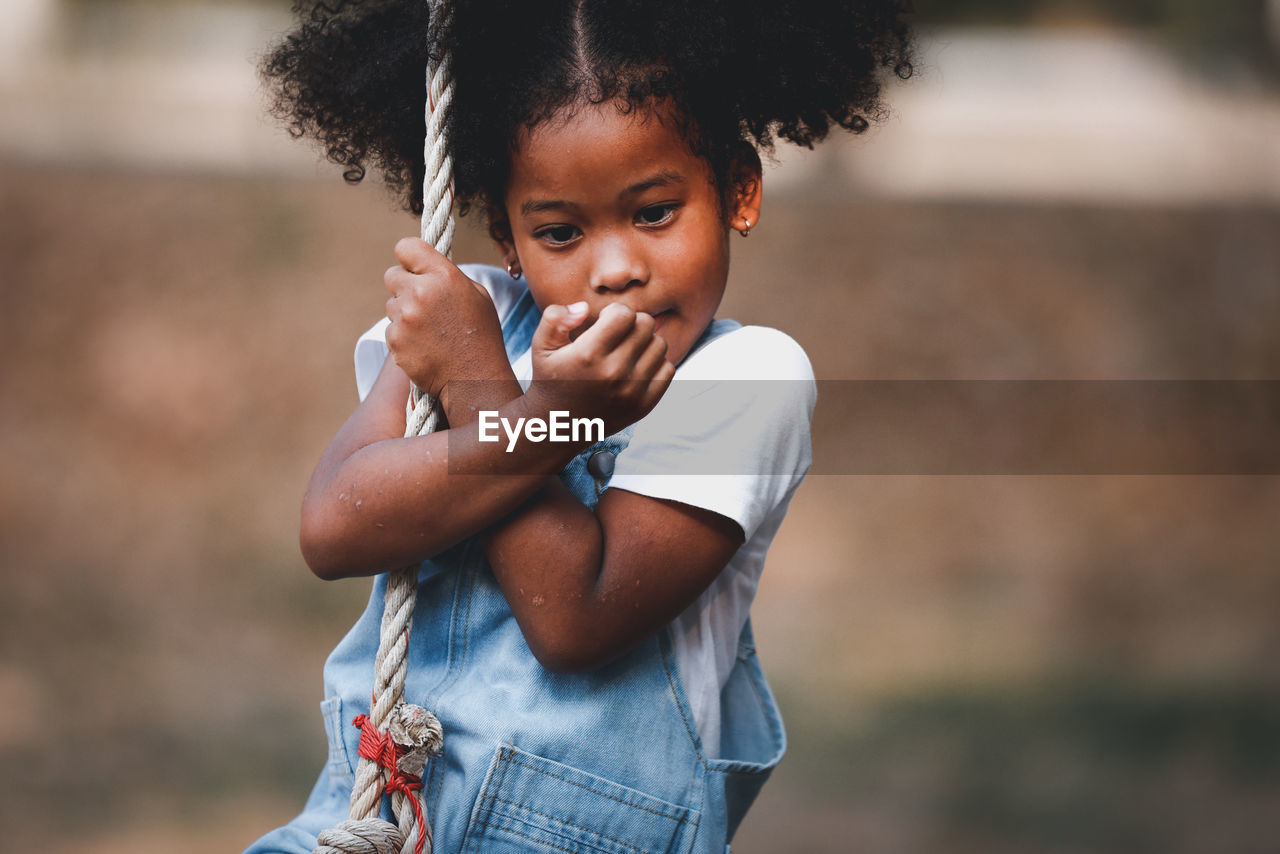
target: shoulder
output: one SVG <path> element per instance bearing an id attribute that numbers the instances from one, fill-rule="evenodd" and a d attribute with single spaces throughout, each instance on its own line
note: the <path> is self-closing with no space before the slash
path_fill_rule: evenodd
<path id="1" fill-rule="evenodd" d="M 669 398 L 686 400 L 709 395 L 728 405 L 729 412 L 751 410 L 753 417 L 767 417 L 769 412 L 794 414 L 797 409 L 809 417 L 816 401 L 816 384 L 811 363 L 800 344 L 781 330 L 759 326 L 741 326 L 716 337 L 693 352 L 677 369 Z M 681 406 L 685 414 L 691 410 Z"/>
<path id="2" fill-rule="evenodd" d="M 502 269 L 495 266 L 479 264 L 463 264 L 458 267 L 462 272 L 485 289 L 493 302 L 500 321 L 504 320 L 510 309 L 527 290 L 527 286 L 521 281 L 514 279 Z"/>
<path id="3" fill-rule="evenodd" d="M 812 369 L 802 348 L 785 333 L 762 327 L 741 327 L 705 343 L 681 364 L 672 383 L 655 408 L 634 426 L 630 443 L 618 457 L 611 487 L 708 509 L 737 522 L 748 540 L 774 509 L 784 505 L 809 468 L 811 460 L 810 431 L 816 394 Z"/>
<path id="4" fill-rule="evenodd" d="M 718 410 L 717 418 L 750 412 L 753 417 L 768 417 L 769 410 L 801 408 L 811 413 L 816 395 L 816 384 L 811 364 L 802 347 L 785 332 L 763 326 L 739 326 L 712 339 L 696 349 L 677 368 L 671 387 L 656 409 L 674 415 L 673 409 L 680 409 L 677 418 L 653 420 L 681 422 L 698 412 L 708 413 Z"/>
<path id="5" fill-rule="evenodd" d="M 799 343 L 782 331 L 764 326 L 740 326 L 713 339 L 690 354 L 678 368 L 676 376 L 682 379 L 729 380 L 735 379 L 786 380 L 813 383 L 814 375 L 807 355 Z"/>

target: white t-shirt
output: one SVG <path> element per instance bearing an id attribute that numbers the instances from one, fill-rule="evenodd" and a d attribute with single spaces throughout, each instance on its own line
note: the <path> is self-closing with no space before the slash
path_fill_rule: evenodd
<path id="1" fill-rule="evenodd" d="M 800 346 L 782 331 L 749 325 L 724 334 L 692 352 L 677 368 L 674 381 L 652 412 L 635 425 L 630 445 L 618 456 L 609 487 L 704 508 L 734 520 L 742 529 L 745 541 L 713 583 L 671 625 L 677 663 L 706 756 L 717 756 L 720 739 L 720 693 L 737 658 L 739 637 L 755 595 L 768 548 L 811 461 L 810 430 L 816 387 L 810 363 Z M 356 380 L 361 400 L 367 395 L 388 354 L 384 319 L 359 338 L 355 351 Z M 526 289 L 498 268 L 464 264 L 463 271 L 488 291 L 502 320 Z M 528 350 L 511 363 L 518 380 L 527 388 L 533 374 Z"/>

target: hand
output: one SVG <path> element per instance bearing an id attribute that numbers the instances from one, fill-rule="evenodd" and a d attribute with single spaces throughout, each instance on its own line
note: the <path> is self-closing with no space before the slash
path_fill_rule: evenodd
<path id="1" fill-rule="evenodd" d="M 391 321 L 385 337 L 394 362 L 419 387 L 434 397 L 442 397 L 448 383 L 457 380 L 485 380 L 497 378 L 509 370 L 496 311 L 485 289 L 465 276 L 454 264 L 422 240 L 407 237 L 396 244 L 395 253 L 401 265 L 388 268 L 383 279 L 392 295 L 387 302 L 387 315 Z"/>
<path id="2" fill-rule="evenodd" d="M 600 313 L 595 323 L 573 339 L 572 332 L 582 325 L 588 314 L 585 302 L 567 306 L 547 306 L 532 341 L 533 382 L 529 390 L 547 410 L 558 409 L 568 410 L 572 417 L 603 417 L 608 436 L 645 416 L 657 404 L 674 375 L 675 367 L 666 358 L 667 343 L 656 331 L 653 316 L 637 312 L 619 303 L 608 304 Z"/>

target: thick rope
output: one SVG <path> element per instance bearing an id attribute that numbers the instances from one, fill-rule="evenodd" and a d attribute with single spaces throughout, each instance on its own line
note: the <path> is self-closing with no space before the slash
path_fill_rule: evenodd
<path id="1" fill-rule="evenodd" d="M 371 742 L 381 746 L 361 750 L 349 808 L 349 820 L 321 834 L 313 854 L 430 854 L 433 842 L 422 799 L 421 775 L 428 757 L 442 752 L 442 734 L 439 722 L 427 710 L 402 702 L 408 666 L 408 648 L 417 588 L 417 566 L 409 566 L 391 573 L 386 588 L 370 713 L 361 726 L 361 747 L 365 747 L 365 732 L 372 731 Z M 420 236 L 444 256 L 449 257 L 454 230 L 452 174 L 452 160 L 446 148 L 446 122 L 454 91 L 450 62 L 446 53 L 437 66 L 427 68 L 424 204 Z M 406 413 L 406 437 L 426 435 L 444 426 L 438 403 L 414 385 Z M 399 828 L 378 818 L 383 794 L 391 793 L 393 810 L 398 818 Z M 431 0 L 433 26 L 437 25 L 444 0 Z M 390 755 L 384 745 L 394 742 Z"/>
<path id="2" fill-rule="evenodd" d="M 347 820 L 319 834 L 317 847 L 313 850 L 313 854 L 400 854 L 403 844 L 403 837 L 398 828 L 385 821 L 371 822 L 355 820 Z"/>
<path id="3" fill-rule="evenodd" d="M 452 174 L 452 159 L 447 149 L 445 122 L 453 100 L 454 88 L 448 53 L 442 55 L 438 66 L 427 68 L 426 130 L 424 148 L 424 163 L 423 212 L 421 222 L 421 239 L 432 244 L 441 255 L 450 256 L 455 223 L 452 213 L 453 195 Z M 438 407 L 415 384 L 411 392 L 412 409 L 407 418 L 406 437 L 428 434 L 438 428 Z M 433 11 L 438 12 L 443 4 L 436 0 Z"/>

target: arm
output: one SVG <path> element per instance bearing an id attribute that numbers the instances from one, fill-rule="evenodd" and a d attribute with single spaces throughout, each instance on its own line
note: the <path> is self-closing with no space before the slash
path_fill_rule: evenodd
<path id="1" fill-rule="evenodd" d="M 707 510 L 618 490 L 607 490 L 593 514 L 556 477 L 526 473 L 536 460 L 515 461 L 505 454 L 495 460 L 516 472 L 504 477 L 448 473 L 448 441 L 444 433 L 403 440 L 403 400 L 408 391 L 408 378 L 389 360 L 365 403 L 342 428 L 317 468 L 304 504 L 303 549 L 310 567 L 323 579 L 369 574 L 429 556 L 510 513 L 486 534 L 485 546 L 498 581 L 535 656 L 552 671 L 585 670 L 613 659 L 648 637 L 684 610 L 714 579 L 743 541 L 737 523 Z M 579 447 L 544 465 L 555 474 Z M 560 445 L 522 443 L 518 447 L 547 450 Z M 376 477 L 389 469 L 400 474 L 389 482 Z"/>
<path id="2" fill-rule="evenodd" d="M 689 366 L 688 379 L 668 391 L 656 409 L 636 426 L 629 448 L 619 456 L 612 482 L 592 516 L 560 487 L 543 494 L 487 534 L 490 561 L 532 650 L 548 668 L 575 670 L 602 664 L 649 636 L 688 607 L 714 581 L 746 537 L 789 500 L 811 462 L 809 431 L 816 393 L 812 370 L 801 347 L 783 333 L 753 326 L 710 343 Z"/>
<path id="3" fill-rule="evenodd" d="M 553 408 L 604 416 L 610 433 L 641 417 L 655 404 L 674 371 L 650 319 L 615 306 L 571 343 L 568 333 L 583 320 L 567 317 L 564 307 L 548 307 L 534 342 L 535 384 L 522 395 L 502 351 L 496 317 L 452 322 L 474 284 L 455 281 L 433 308 L 406 313 L 400 302 L 415 307 L 425 301 L 399 285 L 400 271 L 388 272 L 392 325 L 387 337 L 393 355 L 367 398 L 336 436 L 315 471 L 304 502 L 302 544 L 309 566 L 324 579 L 369 574 L 422 559 L 492 525 L 485 542 L 497 578 L 535 655 L 550 669 L 586 669 L 616 657 L 678 615 L 714 579 L 742 542 L 742 532 L 733 521 L 710 511 L 617 490 L 608 492 L 592 514 L 554 476 L 583 445 L 522 442 L 511 455 L 500 445 L 475 443 L 475 410 L 496 409 L 506 417 L 546 416 Z M 417 384 L 441 396 L 452 430 L 423 437 L 401 438 L 409 378 L 402 366 L 414 372 Z M 451 372 L 490 380 L 479 384 L 442 382 Z M 422 276 L 420 259 L 402 258 L 405 268 Z M 414 329 L 419 314 L 431 319 L 432 329 Z M 454 327 L 464 330 L 461 343 L 448 341 Z M 486 471 L 484 475 L 463 475 L 459 471 Z"/>
<path id="4" fill-rule="evenodd" d="M 404 438 L 404 402 L 409 394 L 409 378 L 389 358 L 369 395 L 338 432 L 315 469 L 303 500 L 300 540 L 303 557 L 316 575 L 326 579 L 376 574 L 429 557 L 480 530 L 514 508 L 564 465 L 575 449 L 569 446 L 522 443 L 513 454 L 504 454 L 500 446 L 451 441 L 448 430 L 421 437 Z M 488 400 L 471 399 L 450 413 L 451 430 L 462 431 L 471 427 L 470 406 L 497 410 L 514 419 L 528 410 L 513 378 L 508 385 L 500 381 L 477 384 Z M 472 471 L 506 471 L 508 476 L 450 474 L 451 454 L 455 466 Z"/>
<path id="5" fill-rule="evenodd" d="M 712 511 L 614 489 L 605 492 L 593 514 L 558 481 L 548 483 L 516 512 L 486 534 L 485 545 L 494 573 L 534 654 L 543 665 L 556 672 L 586 670 L 608 662 L 650 636 L 681 613 L 713 581 L 744 540 L 738 524 Z"/>
<path id="6" fill-rule="evenodd" d="M 388 270 L 385 279 L 389 290 L 387 342 L 392 351 L 368 395 L 335 436 L 315 468 L 303 501 L 300 544 L 306 562 L 319 577 L 327 579 L 379 573 L 431 556 L 478 531 L 518 505 L 539 485 L 542 476 L 559 471 L 574 450 L 561 446 L 522 446 L 517 454 L 494 456 L 495 445 L 468 446 L 446 432 L 404 439 L 405 409 L 411 374 L 418 384 L 440 399 L 453 430 L 470 427 L 480 409 L 500 410 L 511 416 L 522 395 L 505 357 L 497 315 L 486 291 L 421 241 L 403 240 L 395 248 L 401 264 Z M 456 466 L 472 471 L 511 471 L 513 477 L 449 476 L 451 453 Z M 450 384 L 453 377 L 485 381 Z"/>
<path id="7" fill-rule="evenodd" d="M 480 410 L 496 410 L 505 418 L 546 417 L 556 408 L 602 416 L 614 431 L 647 413 L 661 395 L 674 369 L 664 360 L 665 346 L 653 333 L 653 319 L 622 310 L 607 311 L 571 345 L 568 334 L 584 320 L 559 306 L 548 307 L 534 341 L 536 373 L 544 379 L 523 395 L 505 356 L 496 314 L 486 292 L 419 240 L 405 240 L 396 247 L 402 265 L 388 270 L 388 345 L 393 353 L 370 393 L 333 440 L 315 469 L 304 499 L 300 541 L 305 560 L 317 575 L 326 579 L 373 574 L 427 558 L 496 522 L 547 483 L 586 443 L 519 442 L 510 454 L 503 443 L 477 443 L 474 423 Z M 441 401 L 451 429 L 423 437 L 403 438 L 404 407 L 410 378 Z"/>

